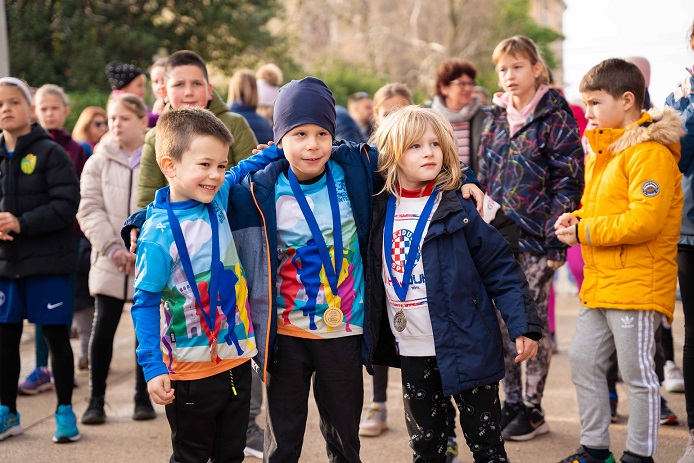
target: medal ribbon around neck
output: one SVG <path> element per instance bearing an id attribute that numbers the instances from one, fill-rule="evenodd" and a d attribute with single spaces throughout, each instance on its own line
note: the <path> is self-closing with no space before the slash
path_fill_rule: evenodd
<path id="1" fill-rule="evenodd" d="M 302 190 L 298 180 L 290 167 L 287 174 L 292 191 L 300 207 L 309 228 L 315 241 L 333 296 L 338 298 L 338 290 L 339 276 L 341 272 L 343 256 L 343 241 L 340 212 L 336 186 L 329 167 L 326 163 L 325 168 L 326 181 L 331 210 L 333 224 L 334 256 L 335 266 L 333 267 L 328 248 L 316 219 Z"/>
<path id="2" fill-rule="evenodd" d="M 211 352 L 216 350 L 217 341 L 216 322 L 218 299 L 219 265 L 220 257 L 218 223 L 214 209 L 210 202 L 205 205 L 208 212 L 212 231 L 212 249 L 209 294 L 209 306 L 207 312 L 203 306 L 193 271 L 192 265 L 180 224 L 172 208 L 170 198 L 170 192 L 167 192 L 165 199 L 168 217 L 176 246 L 178 250 L 181 263 L 189 284 L 197 302 L 204 320 L 210 332 Z M 214 351 L 215 363 L 222 361 Z"/>
<path id="3" fill-rule="evenodd" d="M 398 283 L 393 273 L 392 264 L 393 229 L 394 223 L 396 204 L 396 199 L 395 195 L 391 195 L 388 200 L 385 220 L 384 239 L 384 255 L 389 274 L 396 294 L 401 301 L 405 301 L 409 288 L 409 284 L 415 264 L 421 241 L 424 230 L 438 194 L 438 185 L 430 195 L 423 210 L 417 221 L 409 249 L 405 258 L 405 263 L 402 283 Z"/>

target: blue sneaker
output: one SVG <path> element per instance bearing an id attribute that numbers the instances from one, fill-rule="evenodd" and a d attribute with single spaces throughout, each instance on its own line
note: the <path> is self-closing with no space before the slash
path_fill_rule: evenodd
<path id="1" fill-rule="evenodd" d="M 71 405 L 59 405 L 55 415 L 57 427 L 53 438 L 53 442 L 58 443 L 67 443 L 74 442 L 80 439 L 80 435 L 76 423 L 76 418 Z"/>
<path id="2" fill-rule="evenodd" d="M 51 390 L 53 386 L 51 380 L 52 377 L 50 371 L 45 367 L 38 367 L 28 375 L 24 381 L 18 385 L 19 393 L 22 395 L 35 395 L 41 392 Z"/>
<path id="3" fill-rule="evenodd" d="M 17 412 L 13 414 L 9 412 L 9 407 L 0 404 L 0 441 L 12 436 L 20 435 L 23 431 L 20 424 L 20 414 Z"/>

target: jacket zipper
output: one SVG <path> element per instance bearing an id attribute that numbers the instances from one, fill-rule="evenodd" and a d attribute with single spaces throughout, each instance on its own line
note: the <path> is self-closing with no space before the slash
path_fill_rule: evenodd
<path id="1" fill-rule="evenodd" d="M 254 190 L 254 182 L 250 182 L 250 188 L 251 194 L 255 205 L 261 216 L 263 222 L 263 226 L 265 234 L 265 241 L 267 252 L 268 286 L 268 293 L 269 315 L 266 332 L 264 361 L 262 375 L 263 382 L 267 382 L 267 371 L 268 365 L 267 365 L 269 353 L 269 342 L 271 337 L 270 334 L 272 322 L 272 314 L 270 311 L 274 310 L 273 306 L 272 287 L 272 277 L 270 248 L 267 229 L 267 222 L 262 210 L 259 205 Z"/>

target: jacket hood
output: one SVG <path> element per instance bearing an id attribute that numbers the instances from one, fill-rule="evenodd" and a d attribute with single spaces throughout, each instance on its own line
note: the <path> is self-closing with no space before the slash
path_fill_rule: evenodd
<path id="1" fill-rule="evenodd" d="M 681 117 L 678 112 L 671 108 L 667 107 L 661 111 L 652 109 L 646 113 L 641 114 L 641 118 L 633 127 L 627 127 L 623 134 L 612 146 L 613 152 L 618 153 L 632 146 L 648 141 L 653 141 L 666 146 L 675 156 L 679 161 L 680 155 L 680 139 L 684 134 L 684 128 Z"/>
<path id="2" fill-rule="evenodd" d="M 20 136 L 17 141 L 14 153 L 21 153 L 29 147 L 33 143 L 42 139 L 53 140 L 49 134 L 37 123 L 32 123 L 31 130 L 28 134 Z M 0 134 L 0 145 L 4 153 L 6 150 L 5 145 L 4 134 Z"/>
<path id="3" fill-rule="evenodd" d="M 128 165 L 128 162 L 126 158 L 121 152 L 121 148 L 117 141 L 108 134 L 98 143 L 95 154 L 99 154 L 109 159 L 124 165 Z"/>
<path id="4" fill-rule="evenodd" d="M 685 134 L 682 120 L 678 112 L 670 107 L 666 107 L 662 110 L 651 109 L 647 112 L 643 111 L 639 120 L 623 129 L 603 129 L 599 128 L 588 130 L 585 133 L 593 151 L 598 152 L 607 142 L 610 152 L 618 153 L 638 144 L 651 141 L 659 143 L 667 147 L 678 161 L 680 157 L 680 139 Z"/>

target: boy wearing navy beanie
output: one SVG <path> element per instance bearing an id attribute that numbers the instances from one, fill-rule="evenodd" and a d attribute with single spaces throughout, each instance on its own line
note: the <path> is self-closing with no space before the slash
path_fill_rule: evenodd
<path id="1" fill-rule="evenodd" d="M 360 463 L 358 428 L 363 403 L 362 350 L 364 311 L 364 254 L 369 222 L 371 178 L 376 167 L 377 153 L 367 145 L 343 144 L 333 147 L 336 124 L 335 101 L 329 88 L 319 79 L 308 77 L 292 81 L 281 88 L 274 104 L 274 140 L 287 157 L 248 177 L 243 192 L 253 196 L 252 201 L 244 197 L 242 207 L 251 202 L 257 207 L 267 242 L 263 239 L 254 251 L 267 249 L 270 256 L 255 257 L 254 262 L 269 262 L 268 268 L 249 267 L 248 277 L 251 284 L 263 281 L 256 276 L 270 274 L 273 299 L 269 301 L 271 320 L 266 350 L 259 339 L 261 375 L 267 384 L 267 419 L 264 455 L 265 461 L 287 463 L 299 461 L 306 426 L 308 397 L 312 382 L 321 422 L 320 429 L 326 441 L 329 461 Z M 252 306 L 261 307 L 263 301 L 254 299 L 252 289 L 250 299 Z"/>

